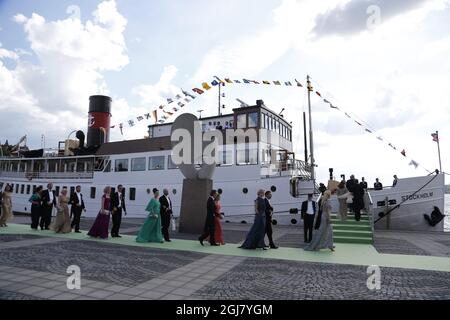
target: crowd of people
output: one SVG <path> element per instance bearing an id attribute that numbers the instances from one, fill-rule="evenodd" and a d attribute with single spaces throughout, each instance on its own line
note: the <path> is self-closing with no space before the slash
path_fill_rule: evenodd
<path id="1" fill-rule="evenodd" d="M 77 186 L 72 194 L 68 195 L 68 188 L 63 188 L 58 196 L 51 183 L 49 182 L 45 191 L 42 186 L 37 186 L 29 200 L 31 207 L 31 230 L 52 230 L 58 233 L 80 233 L 80 221 L 82 213 L 87 212 L 81 191 L 81 186 Z M 119 233 L 123 214 L 126 215 L 125 191 L 122 185 L 118 185 L 114 193 L 109 185 L 104 188 L 98 215 L 88 232 L 89 237 L 108 239 L 110 220 L 112 221 L 110 236 L 116 238 L 122 237 Z M 143 225 L 136 241 L 141 242 L 161 242 L 165 241 L 170 242 L 169 229 L 172 216 L 172 203 L 168 195 L 168 189 L 163 189 L 163 196 L 159 197 L 158 189 L 153 189 L 154 196 L 146 207 L 146 211 L 150 213 Z M 0 205 L 1 209 L 0 220 L 0 226 L 7 227 L 6 223 L 12 219 L 12 204 L 11 200 L 12 186 L 8 184 L 0 194 Z M 56 208 L 56 217 L 52 223 L 52 213 Z"/>
<path id="2" fill-rule="evenodd" d="M 356 222 L 361 219 L 361 211 L 364 207 L 364 195 L 367 189 L 367 183 L 363 176 L 360 183 L 352 174 L 349 180 L 342 180 L 334 190 L 328 190 L 324 183 L 320 184 L 318 189 L 321 194 L 319 202 L 313 201 L 313 194 L 308 194 L 308 199 L 301 204 L 301 217 L 304 222 L 304 234 L 305 250 L 318 250 L 326 248 L 334 251 L 330 198 L 332 194 L 336 194 L 339 203 L 338 218 L 345 221 L 349 210 L 353 212 Z M 67 188 L 63 188 L 58 196 L 53 189 L 53 184 L 49 183 L 44 191 L 42 186 L 37 187 L 29 200 L 31 204 L 31 229 L 52 230 L 58 233 L 80 232 L 80 217 L 86 210 L 80 186 L 76 186 L 75 191 L 69 195 Z M 153 195 L 145 209 L 148 214 L 136 238 L 136 242 L 154 242 L 159 243 L 170 242 L 169 229 L 173 217 L 172 210 L 172 203 L 167 189 L 163 189 L 163 193 L 161 197 L 158 188 L 153 188 Z M 121 237 L 119 233 L 123 214 L 126 214 L 125 191 L 122 185 L 118 185 L 114 193 L 109 185 L 104 188 L 99 211 L 95 220 L 88 232 L 88 236 L 104 239 L 108 238 L 110 221 L 112 219 L 111 238 Z M 240 248 L 247 249 L 261 248 L 265 250 L 278 248 L 273 241 L 272 219 L 274 209 L 271 204 L 272 192 L 260 189 L 257 194 L 257 198 L 254 202 L 255 217 L 254 222 Z M 198 239 L 202 247 L 207 240 L 212 246 L 225 245 L 221 224 L 222 216 L 221 210 L 220 195 L 216 190 L 212 190 L 206 204 L 206 215 L 204 232 Z M 2 211 L 0 218 L 0 227 L 6 226 L 6 222 L 12 219 L 12 206 L 11 199 L 12 187 L 7 184 L 0 198 Z M 378 190 L 382 189 L 382 185 L 377 178 L 373 189 Z M 52 223 L 52 211 L 56 208 L 56 217 Z M 394 175 L 393 187 L 397 182 L 397 176 Z M 267 234 L 268 244 L 264 241 Z"/>

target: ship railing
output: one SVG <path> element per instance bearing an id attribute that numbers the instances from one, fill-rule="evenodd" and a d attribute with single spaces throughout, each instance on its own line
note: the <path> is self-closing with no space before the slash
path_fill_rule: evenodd
<path id="1" fill-rule="evenodd" d="M 374 232 L 374 219 L 372 209 L 373 205 L 373 201 L 371 195 L 369 191 L 366 191 L 364 195 L 364 207 L 366 211 L 370 224 L 372 232 L 372 235 Z"/>
<path id="2" fill-rule="evenodd" d="M 21 178 L 29 180 L 38 179 L 92 179 L 94 173 L 92 170 L 87 172 L 0 172 L 1 177 L 16 178 Z"/>
<path id="3" fill-rule="evenodd" d="M 261 176 L 265 177 L 288 176 L 297 176 L 301 177 L 306 180 L 310 180 L 311 178 L 310 170 L 310 166 L 304 162 L 300 160 L 294 160 L 290 159 L 286 161 L 280 161 L 276 163 L 265 164 L 261 165 Z"/>

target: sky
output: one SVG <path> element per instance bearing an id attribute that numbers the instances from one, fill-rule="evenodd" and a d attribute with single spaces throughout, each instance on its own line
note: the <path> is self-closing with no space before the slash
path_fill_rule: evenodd
<path id="1" fill-rule="evenodd" d="M 112 124 L 124 123 L 123 136 L 116 126 L 111 132 L 111 140 L 137 139 L 145 137 L 150 120 L 138 121 L 132 128 L 126 124 L 129 119 L 150 112 L 183 89 L 188 91 L 217 76 L 222 78 L 291 81 L 297 79 L 304 83 L 307 75 L 311 76 L 314 90 L 372 130 L 373 134 L 368 133 L 342 112 L 332 109 L 318 95 L 312 94 L 312 121 L 317 178 L 322 182 L 328 179 L 328 168 L 334 168 L 335 176 L 355 174 L 357 178 L 364 176 L 371 185 L 377 176 L 386 185 L 392 184 L 392 175 L 397 174 L 400 178 L 424 175 L 439 167 L 437 144 L 431 140 L 431 132 L 439 131 L 443 171 L 450 171 L 450 0 L 335 0 L 221 1 L 193 0 L 152 1 L 136 0 L 75 1 L 57 0 L 38 1 L 26 0 L 0 1 L 0 142 L 16 143 L 26 133 L 29 147 L 40 149 L 44 135 L 46 147 L 55 147 L 74 130 L 86 130 L 89 95 L 104 94 L 112 97 Z M 283 115 L 293 126 L 294 147 L 298 158 L 303 159 L 302 112 L 307 110 L 306 91 L 302 88 L 294 87 L 233 84 L 225 87 L 224 112 L 231 113 L 233 108 L 239 107 L 238 98 L 251 105 L 261 98 L 268 107 L 277 112 L 285 108 Z M 203 109 L 202 116 L 217 115 L 217 93 L 211 90 L 186 105 L 182 111 L 196 114 Z M 420 165 L 416 168 L 410 164 L 412 159 Z M 392 143 L 398 150 L 393 150 L 386 142 Z M 399 154 L 404 148 L 406 157 Z"/>

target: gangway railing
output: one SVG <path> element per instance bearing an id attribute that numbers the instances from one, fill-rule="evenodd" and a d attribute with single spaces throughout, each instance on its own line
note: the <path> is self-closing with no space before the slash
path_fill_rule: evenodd
<path id="1" fill-rule="evenodd" d="M 370 223 L 372 234 L 374 233 L 374 220 L 372 208 L 373 208 L 373 200 L 369 191 L 366 191 L 364 194 L 364 207 L 365 209 Z"/>

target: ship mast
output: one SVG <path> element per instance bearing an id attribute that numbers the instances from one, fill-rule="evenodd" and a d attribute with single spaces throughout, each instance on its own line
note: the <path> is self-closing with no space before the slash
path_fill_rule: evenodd
<path id="1" fill-rule="evenodd" d="M 314 181 L 315 179 L 315 174 L 314 170 L 315 164 L 314 156 L 313 143 L 312 119 L 311 112 L 311 104 L 310 95 L 313 88 L 312 88 L 309 75 L 307 75 L 307 81 L 308 101 L 309 122 L 309 128 L 310 156 L 311 160 L 310 169 L 311 177 Z"/>

